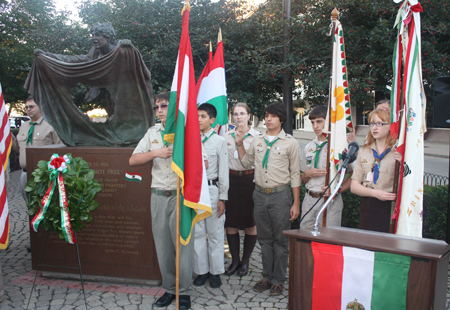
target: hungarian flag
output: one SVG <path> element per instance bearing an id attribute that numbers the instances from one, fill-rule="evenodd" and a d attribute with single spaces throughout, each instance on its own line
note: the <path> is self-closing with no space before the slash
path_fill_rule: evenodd
<path id="1" fill-rule="evenodd" d="M 401 5 L 396 22 L 398 33 L 395 59 L 398 58 L 397 64 L 403 59 L 404 63 L 403 74 L 403 89 L 401 95 L 404 100 L 404 111 L 399 121 L 400 130 L 397 151 L 403 155 L 400 171 L 399 184 L 395 211 L 393 217 L 396 221 L 396 234 L 418 237 L 422 237 L 423 211 L 423 184 L 424 162 L 424 135 L 426 131 L 425 117 L 426 113 L 426 98 L 422 80 L 420 12 L 424 11 L 417 0 L 407 0 Z M 394 66 L 394 76 L 399 78 L 393 86 L 395 99 L 398 89 L 401 66 Z M 399 100 L 395 100 L 391 107 L 391 115 L 397 115 Z M 404 54 L 401 42 L 403 41 L 406 48 Z"/>
<path id="2" fill-rule="evenodd" d="M 1 106 L 0 115 L 0 162 L 1 166 L 0 173 L 0 249 L 6 249 L 9 239 L 9 214 L 7 198 L 6 177 L 6 170 L 8 166 L 8 160 L 12 145 L 10 125 L 7 113 L 1 85 L 0 86 L 0 102 Z"/>
<path id="3" fill-rule="evenodd" d="M 395 254 L 369 251 L 355 248 L 313 242 L 311 243 L 314 260 L 314 268 L 312 302 L 312 310 L 355 309 L 394 309 L 399 310 L 406 309 L 406 300 L 407 286 L 411 257 Z"/>
<path id="4" fill-rule="evenodd" d="M 141 173 L 133 172 L 126 171 L 125 178 L 128 181 L 135 181 L 141 183 L 142 179 L 142 175 Z"/>
<path id="5" fill-rule="evenodd" d="M 182 33 L 176 66 L 170 94 L 169 108 L 166 123 L 164 140 L 173 143 L 173 156 L 172 169 L 180 178 L 182 182 L 181 212 L 180 227 L 180 241 L 184 246 L 190 242 L 191 232 L 195 223 L 206 218 L 212 214 L 205 167 L 203 159 L 196 99 L 195 74 L 193 64 L 191 46 L 189 36 L 189 14 L 190 8 L 187 4 L 183 9 Z"/>
<path id="6" fill-rule="evenodd" d="M 223 44 L 221 36 L 221 31 L 219 31 L 218 45 L 213 59 L 212 54 L 212 49 L 210 44 L 209 60 L 206 65 L 196 85 L 198 94 L 197 95 L 197 104 L 209 103 L 216 107 L 217 113 L 216 122 L 211 126 L 214 127 L 218 124 L 222 126 L 228 124 L 228 116 L 227 95 L 224 63 L 223 50 Z"/>
<path id="7" fill-rule="evenodd" d="M 335 21 L 335 30 L 333 34 L 332 71 L 332 76 L 329 96 L 330 100 L 324 132 L 329 133 L 330 162 L 329 181 L 333 180 L 340 168 L 339 164 L 344 150 L 348 147 L 347 138 L 347 133 L 353 130 L 353 126 L 351 113 L 347 71 L 343 31 L 342 24 L 337 20 Z M 335 181 L 330 189 L 333 190 L 337 183 Z M 329 121 L 329 117 L 331 117 L 331 128 L 328 127 Z"/>

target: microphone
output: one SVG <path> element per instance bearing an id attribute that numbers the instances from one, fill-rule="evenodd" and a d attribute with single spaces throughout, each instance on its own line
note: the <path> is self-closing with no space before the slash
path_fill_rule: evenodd
<path id="1" fill-rule="evenodd" d="M 357 153 L 359 149 L 359 146 L 357 142 L 351 142 L 348 147 L 348 148 L 347 152 L 343 154 L 343 161 L 342 168 L 346 168 L 348 164 L 353 162 L 355 161 L 357 157 Z"/>

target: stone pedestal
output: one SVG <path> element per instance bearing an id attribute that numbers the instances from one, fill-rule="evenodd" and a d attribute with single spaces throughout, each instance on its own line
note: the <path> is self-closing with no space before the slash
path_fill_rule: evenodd
<path id="1" fill-rule="evenodd" d="M 27 154 L 28 180 L 40 160 L 49 161 L 52 154 L 56 153 L 61 156 L 65 154 L 71 153 L 73 157 L 82 157 L 95 172 L 95 177 L 104 188 L 97 195 L 96 201 L 100 204 L 97 210 L 91 212 L 93 221 L 85 225 L 77 234 L 81 263 L 83 274 L 96 276 L 148 280 L 161 280 L 160 274 L 152 232 L 150 203 L 151 189 L 151 164 L 137 167 L 129 167 L 128 162 L 134 148 L 82 147 L 58 147 L 53 145 L 46 147 L 27 148 Z M 61 240 L 55 233 L 51 232 L 44 253 L 42 264 L 61 266 L 77 267 L 76 247 Z M 30 228 L 32 263 L 33 270 L 37 268 L 47 233 L 41 224 L 37 234 Z M 125 176 L 126 171 L 142 173 L 142 182 L 126 181 Z M 47 267 L 41 267 L 40 270 L 63 272 L 78 273 L 78 270 Z"/>

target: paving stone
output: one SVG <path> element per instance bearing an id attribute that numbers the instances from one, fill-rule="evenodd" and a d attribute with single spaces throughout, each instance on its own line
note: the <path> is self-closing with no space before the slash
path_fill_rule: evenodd
<path id="1" fill-rule="evenodd" d="M 29 237 L 30 236 L 27 209 L 23 200 L 18 191 L 18 182 L 20 171 L 11 173 L 11 180 L 8 184 L 8 200 L 10 212 L 10 241 L 8 249 L 0 251 L 0 257 L 5 285 L 4 301 L 0 303 L 0 310 L 25 309 L 31 294 L 29 309 L 46 310 L 85 310 L 85 303 L 83 291 L 75 286 L 80 285 L 80 281 L 71 281 L 47 280 L 38 276 L 35 288 L 32 293 L 32 286 L 36 272 L 31 269 L 31 256 L 26 249 L 30 244 Z M 233 309 L 244 310 L 263 310 L 288 309 L 288 276 L 281 296 L 270 296 L 268 291 L 258 293 L 253 291 L 253 285 L 262 278 L 262 266 L 259 243 L 257 243 L 251 259 L 248 275 L 241 277 L 235 275 L 221 277 L 223 284 L 219 289 L 212 289 L 209 285 L 198 287 L 192 287 L 192 310 L 214 309 L 223 310 Z M 144 310 L 155 309 L 154 303 L 165 291 L 159 287 L 152 287 L 124 286 L 108 283 L 97 283 L 85 282 L 86 301 L 89 310 Z M 450 281 L 447 287 L 447 309 L 450 298 Z M 170 306 L 163 310 L 175 310 L 175 301 Z M 232 263 L 230 258 L 225 258 L 225 267 Z M 241 235 L 241 244 L 244 239 Z M 450 280 L 450 267 L 448 274 Z M 18 281 L 19 277 L 23 282 Z"/>

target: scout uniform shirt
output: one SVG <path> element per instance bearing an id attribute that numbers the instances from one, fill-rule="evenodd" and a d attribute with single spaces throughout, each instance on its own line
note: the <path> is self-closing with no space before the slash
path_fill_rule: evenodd
<path id="1" fill-rule="evenodd" d="M 304 172 L 310 169 L 314 168 L 314 162 L 316 154 L 315 152 L 320 145 L 324 142 L 319 141 L 317 137 L 316 137 L 305 146 L 304 150 L 301 154 L 300 171 Z M 322 188 L 325 184 L 326 176 L 321 176 L 314 178 L 310 178 L 308 182 L 305 185 L 306 189 L 315 193 L 322 193 Z M 327 164 L 327 160 L 328 144 L 326 143 L 321 149 L 319 154 L 319 158 L 316 169 L 326 169 Z M 346 173 L 353 170 L 353 164 L 348 164 L 347 167 Z"/>
<path id="2" fill-rule="evenodd" d="M 252 167 L 249 169 L 244 168 L 241 163 L 238 156 L 236 146 L 235 140 L 232 134 L 235 134 L 235 129 L 227 132 L 224 136 L 227 142 L 228 153 L 229 159 L 229 169 L 239 171 L 250 170 L 254 168 Z M 249 130 L 245 135 L 250 134 L 243 141 L 245 151 L 248 150 L 255 136 L 259 135 L 261 133 L 255 130 L 252 126 Z"/>
<path id="3" fill-rule="evenodd" d="M 41 116 L 36 122 L 37 124 L 34 125 L 33 133 L 32 142 L 27 144 L 28 133 L 31 126 L 30 123 L 33 121 L 27 121 L 22 124 L 16 137 L 14 140 L 13 147 L 14 151 L 19 152 L 19 161 L 21 169 L 27 169 L 26 164 L 26 147 L 35 147 L 54 144 L 60 144 L 62 143 L 58 135 L 54 129 Z"/>
<path id="4" fill-rule="evenodd" d="M 172 161 L 172 157 L 170 157 L 165 159 L 157 157 L 153 159 L 152 178 L 152 183 L 151 187 L 160 190 L 176 190 L 177 176 L 171 167 Z M 164 128 L 161 123 L 161 126 L 154 126 L 150 127 L 144 137 L 140 141 L 132 154 L 145 153 L 165 147 L 162 139 L 161 132 Z M 173 148 L 173 144 L 168 144 L 166 143 L 167 147 Z"/>
<path id="5" fill-rule="evenodd" d="M 241 162 L 246 169 L 250 169 L 254 164 L 255 170 L 255 183 L 262 188 L 276 188 L 290 183 L 292 188 L 301 186 L 300 171 L 300 166 L 299 147 L 298 143 L 292 136 L 285 133 L 283 128 L 278 135 L 272 141 L 279 138 L 272 146 L 269 151 L 268 163 L 267 170 L 261 166 L 267 149 L 267 145 L 265 140 L 270 141 L 267 133 L 261 134 L 255 137 L 253 141 Z"/>
<path id="6" fill-rule="evenodd" d="M 228 200 L 229 177 L 228 156 L 226 141 L 223 137 L 216 134 L 212 128 L 205 134 L 201 133 L 201 138 L 204 150 L 208 156 L 208 163 L 209 167 L 206 171 L 208 181 L 209 180 L 214 180 L 218 178 L 219 200 Z"/>
<path id="7" fill-rule="evenodd" d="M 379 177 L 375 185 L 373 182 L 373 170 L 372 170 L 375 160 L 372 149 L 375 149 L 375 144 L 372 144 L 371 147 L 363 147 L 359 152 L 355 165 L 354 172 L 351 178 L 363 184 L 362 185 L 369 188 L 378 189 L 389 192 L 393 191 L 394 176 L 395 166 L 395 156 L 394 158 L 395 151 L 391 149 L 391 151 L 387 154 L 384 157 L 380 162 Z"/>

